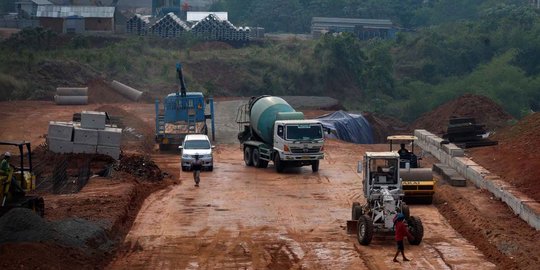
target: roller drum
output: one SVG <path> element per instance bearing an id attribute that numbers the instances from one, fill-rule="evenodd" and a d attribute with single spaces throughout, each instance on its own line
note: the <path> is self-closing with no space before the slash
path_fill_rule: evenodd
<path id="1" fill-rule="evenodd" d="M 400 177 L 401 177 L 403 181 L 424 181 L 433 180 L 433 176 L 431 168 L 412 168 L 410 169 L 400 169 Z"/>

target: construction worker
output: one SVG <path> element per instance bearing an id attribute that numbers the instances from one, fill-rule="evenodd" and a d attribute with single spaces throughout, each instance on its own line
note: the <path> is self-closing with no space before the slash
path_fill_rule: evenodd
<path id="1" fill-rule="evenodd" d="M 393 259 L 393 262 L 398 262 L 397 257 L 401 252 L 403 259 L 403 261 L 411 261 L 405 256 L 404 251 L 404 245 L 403 240 L 406 235 L 408 239 L 413 240 L 414 238 L 408 230 L 406 225 L 404 221 L 406 216 L 402 213 L 398 213 L 394 219 L 395 238 L 397 246 L 397 250 L 395 255 Z"/>
<path id="2" fill-rule="evenodd" d="M 200 177 L 200 172 L 202 168 L 202 162 L 199 158 L 199 154 L 195 154 L 195 159 L 192 164 L 193 174 L 194 179 L 196 188 L 197 187 L 199 187 Z"/>
<path id="3" fill-rule="evenodd" d="M 0 163 L 0 175 L 3 176 L 8 176 L 9 174 L 9 161 L 11 157 L 11 153 L 9 152 L 5 152 L 2 160 Z"/>
<path id="4" fill-rule="evenodd" d="M 400 144 L 401 148 L 398 150 L 398 154 L 401 156 L 407 155 L 410 152 L 405 148 L 405 144 L 401 143 L 403 144 Z"/>

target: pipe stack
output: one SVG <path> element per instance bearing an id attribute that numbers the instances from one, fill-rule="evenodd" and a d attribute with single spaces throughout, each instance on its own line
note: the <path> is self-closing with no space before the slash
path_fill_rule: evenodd
<path id="1" fill-rule="evenodd" d="M 150 27 L 148 32 L 153 35 L 158 36 L 162 38 L 176 38 L 182 36 L 185 32 L 189 31 L 189 26 L 183 21 L 174 14 L 175 13 L 170 12 L 162 18 L 157 21 Z"/>
<path id="2" fill-rule="evenodd" d="M 150 16 L 145 16 L 138 14 L 136 14 L 126 22 L 126 32 L 130 34 L 135 34 L 140 36 L 144 36 L 147 35 L 148 27 L 150 23 L 150 19 L 149 21 Z"/>
<path id="3" fill-rule="evenodd" d="M 76 87 L 58 87 L 56 94 L 54 97 L 55 103 L 58 105 L 84 105 L 88 104 L 88 87 L 74 88 Z"/>
<path id="4" fill-rule="evenodd" d="M 196 23 L 191 27 L 188 23 L 183 21 L 172 12 L 167 14 L 150 26 L 150 21 L 148 16 L 144 16 L 137 14 L 127 21 L 126 32 L 142 36 L 147 35 L 152 35 L 164 38 L 177 38 L 190 31 L 196 36 L 204 40 L 231 41 L 249 41 L 252 37 L 251 29 L 248 27 L 235 27 L 232 23 L 227 20 L 221 20 L 218 16 L 211 14 Z"/>
<path id="5" fill-rule="evenodd" d="M 222 20 L 214 14 L 211 14 L 206 17 L 194 25 L 191 30 L 195 36 L 205 40 L 212 40 L 235 41 L 250 41 L 250 27 L 242 27 L 236 28 L 232 23 L 227 20 Z"/>

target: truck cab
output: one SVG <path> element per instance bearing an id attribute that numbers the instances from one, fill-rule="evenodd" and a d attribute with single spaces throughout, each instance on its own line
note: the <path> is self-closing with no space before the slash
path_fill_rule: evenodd
<path id="1" fill-rule="evenodd" d="M 324 138 L 323 128 L 321 123 L 315 120 L 280 120 L 275 122 L 274 133 L 274 149 L 281 160 L 288 162 L 292 166 L 312 165 L 319 162 L 324 156 L 323 150 Z"/>

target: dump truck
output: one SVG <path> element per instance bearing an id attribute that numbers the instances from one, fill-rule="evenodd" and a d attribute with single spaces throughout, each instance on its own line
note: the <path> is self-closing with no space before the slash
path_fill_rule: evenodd
<path id="1" fill-rule="evenodd" d="M 177 63 L 176 68 L 179 84 L 179 88 L 173 93 L 168 94 L 164 99 L 163 108 L 160 108 L 160 102 L 158 98 L 155 102 L 155 108 L 156 116 L 155 120 L 156 130 L 155 138 L 160 150 L 166 150 L 175 149 L 182 144 L 184 137 L 188 134 L 203 134 L 208 135 L 209 128 L 206 120 L 211 119 L 212 140 L 215 140 L 214 106 L 212 97 L 206 99 L 202 92 L 188 92 L 185 83 L 181 63 Z M 207 113 L 206 104 L 210 106 L 210 112 Z"/>
<path id="2" fill-rule="evenodd" d="M 417 140 L 417 136 L 407 135 L 394 135 L 386 137 L 389 143 L 390 151 L 394 151 L 394 144 L 401 144 L 401 149 L 398 150 L 399 158 L 400 175 L 402 179 L 403 190 L 405 195 L 404 199 L 408 202 L 418 202 L 431 204 L 433 199 L 435 182 L 431 168 L 422 168 L 420 162 L 421 158 L 419 158 L 414 152 L 415 141 Z M 405 145 L 410 145 L 411 151 L 405 150 Z"/>
<path id="3" fill-rule="evenodd" d="M 324 158 L 324 132 L 322 124 L 316 120 L 305 120 L 302 112 L 297 112 L 283 99 L 279 97 L 263 95 L 258 97 L 252 97 L 248 103 L 239 107 L 236 120 L 242 130 L 237 136 L 243 148 L 245 165 L 261 168 L 267 168 L 269 161 L 273 162 L 277 172 L 281 173 L 287 167 L 298 167 L 310 165 L 313 172 L 318 172 L 320 160 Z"/>
<path id="4" fill-rule="evenodd" d="M 347 233 L 352 234 L 356 234 L 358 242 L 362 245 L 369 245 L 372 240 L 374 232 L 394 232 L 394 219 L 398 213 L 402 213 L 405 217 L 408 228 L 414 239 L 408 239 L 409 243 L 413 245 L 419 245 L 422 241 L 424 233 L 424 229 L 420 217 L 410 215 L 410 210 L 407 204 L 403 200 L 403 195 L 402 183 L 398 166 L 400 159 L 399 153 L 394 152 L 366 152 L 362 161 L 358 163 L 357 173 L 363 173 L 363 190 L 366 203 L 362 205 L 360 202 L 353 202 L 352 206 L 351 219 L 347 221 Z"/>

